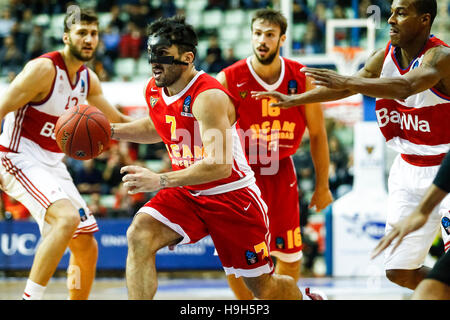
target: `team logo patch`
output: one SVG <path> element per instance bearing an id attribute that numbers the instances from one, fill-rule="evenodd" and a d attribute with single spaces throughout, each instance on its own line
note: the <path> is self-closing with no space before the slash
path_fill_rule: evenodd
<path id="1" fill-rule="evenodd" d="M 441 221 L 443 227 L 447 234 L 448 235 L 450 235 L 450 219 L 447 217 L 443 217 Z"/>
<path id="2" fill-rule="evenodd" d="M 285 243 L 283 238 L 281 237 L 277 237 L 276 240 L 276 247 L 279 249 L 284 249 L 285 247 Z"/>
<path id="3" fill-rule="evenodd" d="M 369 155 L 372 154 L 373 150 L 374 150 L 374 146 L 366 146 L 366 150 Z"/>
<path id="4" fill-rule="evenodd" d="M 258 258 L 256 253 L 249 250 L 248 249 L 245 253 L 246 260 L 248 265 L 252 265 L 258 262 Z"/>
<path id="5" fill-rule="evenodd" d="M 152 108 L 153 108 L 156 103 L 158 100 L 158 98 L 156 98 L 150 97 L 150 104 Z"/>
<path id="6" fill-rule="evenodd" d="M 298 85 L 296 80 L 289 80 L 288 85 L 288 94 L 296 94 L 298 91 Z"/>
<path id="7" fill-rule="evenodd" d="M 186 97 L 183 103 L 183 107 L 181 114 L 183 116 L 189 117 L 193 117 L 191 109 L 191 103 L 192 99 L 190 95 Z"/>
<path id="8" fill-rule="evenodd" d="M 86 221 L 87 219 L 87 215 L 86 217 L 85 210 L 82 208 L 79 209 L 80 218 L 81 222 Z"/>
<path id="9" fill-rule="evenodd" d="M 239 94 L 242 99 L 245 99 L 248 93 L 248 91 L 240 91 Z"/>

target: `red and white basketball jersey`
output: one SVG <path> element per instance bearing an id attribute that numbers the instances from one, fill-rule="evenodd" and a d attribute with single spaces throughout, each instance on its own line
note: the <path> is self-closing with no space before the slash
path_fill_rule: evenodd
<path id="1" fill-rule="evenodd" d="M 64 155 L 58 147 L 55 139 L 54 128 L 59 117 L 69 108 L 76 105 L 84 103 L 89 91 L 89 75 L 87 67 L 83 65 L 77 72 L 77 80 L 74 86 L 70 81 L 65 63 L 60 53 L 55 51 L 43 55 L 37 58 L 44 58 L 51 59 L 54 65 L 56 73 L 50 92 L 42 101 L 27 104 L 14 112 L 10 112 L 5 118 L 2 134 L 0 136 L 0 144 L 3 148 L 2 149 L 14 152 L 27 153 L 45 163 L 50 165 L 62 159 Z"/>
<path id="2" fill-rule="evenodd" d="M 449 128 L 450 110 L 450 98 L 434 88 L 432 88 L 411 96 L 404 100 L 382 99 L 376 99 L 376 114 L 379 127 L 387 142 L 388 146 L 398 152 L 402 153 L 405 160 L 409 158 L 418 156 L 423 158 L 436 159 L 433 164 L 439 164 L 442 157 L 450 149 L 450 132 Z M 398 49 L 389 43 L 387 47 L 381 77 L 401 77 L 421 65 L 425 54 L 431 48 L 442 45 L 449 46 L 436 37 L 431 36 L 422 50 L 406 69 L 401 68 L 396 58 L 395 54 Z"/>
<path id="3" fill-rule="evenodd" d="M 279 152 L 278 159 L 283 159 L 295 153 L 302 139 L 306 125 L 304 106 L 295 107 L 284 109 L 277 107 L 270 107 L 271 100 L 267 98 L 257 100 L 251 97 L 251 91 L 276 91 L 286 94 L 297 94 L 305 91 L 305 75 L 299 71 L 304 66 L 295 61 L 281 57 L 281 73 L 278 80 L 273 84 L 268 84 L 261 79 L 254 70 L 251 64 L 251 57 L 239 61 L 223 70 L 226 76 L 228 89 L 238 101 L 238 126 L 242 135 L 243 143 L 251 165 L 266 165 L 273 157 L 272 152 Z"/>
<path id="4" fill-rule="evenodd" d="M 198 122 L 194 116 L 192 110 L 196 97 L 201 93 L 210 89 L 219 89 L 228 94 L 233 102 L 233 98 L 221 84 L 215 79 L 200 70 L 184 89 L 174 96 L 167 96 L 164 89 L 156 86 L 154 78 L 150 79 L 145 91 L 145 98 L 149 107 L 149 114 L 158 133 L 165 144 L 172 162 L 172 170 L 181 170 L 203 159 L 205 155 Z M 230 177 L 209 183 L 184 187 L 193 191 L 200 191 L 204 194 L 217 194 L 231 191 L 247 187 L 255 182 L 254 174 L 248 164 L 234 124 L 232 128 L 233 146 L 232 173 Z M 214 104 L 209 107 L 214 109 Z"/>

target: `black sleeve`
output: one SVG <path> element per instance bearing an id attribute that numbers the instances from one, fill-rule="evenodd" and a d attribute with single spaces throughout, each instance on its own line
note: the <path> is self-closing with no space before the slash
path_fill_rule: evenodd
<path id="1" fill-rule="evenodd" d="M 445 191 L 449 193 L 450 193 L 450 152 L 448 152 L 446 156 L 444 158 L 442 162 L 439 170 L 433 182 L 436 186 Z"/>

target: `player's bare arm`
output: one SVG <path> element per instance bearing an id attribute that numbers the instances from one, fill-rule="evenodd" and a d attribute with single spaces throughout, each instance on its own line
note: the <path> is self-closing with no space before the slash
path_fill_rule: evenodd
<path id="1" fill-rule="evenodd" d="M 324 116 L 320 103 L 314 103 L 306 106 L 305 111 L 306 123 L 310 138 L 310 151 L 315 170 L 315 176 L 316 180 L 315 189 L 310 202 L 309 207 L 311 208 L 315 207 L 316 211 L 320 211 L 326 208 L 333 200 L 331 192 L 329 188 L 329 182 L 328 178 L 329 174 L 329 157 L 327 135 L 324 123 Z M 307 83 L 306 90 L 312 90 L 316 89 L 312 85 Z"/>
<path id="2" fill-rule="evenodd" d="M 434 87 L 439 86 L 444 93 L 450 93 L 449 79 L 450 77 L 450 49 L 444 46 L 440 46 L 431 49 L 424 55 L 424 59 L 421 65 L 415 69 L 410 71 L 404 77 L 385 78 L 371 79 L 352 76 L 342 76 L 333 71 L 325 69 L 305 68 L 305 73 L 309 76 L 314 78 L 314 83 L 331 89 L 342 90 L 349 90 L 352 92 L 358 92 L 367 96 L 390 99 L 405 99 L 410 96 Z"/>
<path id="3" fill-rule="evenodd" d="M 27 63 L 22 71 L 17 76 L 8 87 L 6 91 L 0 96 L 0 122 L 8 113 L 19 109 L 30 102 L 36 102 L 44 99 L 50 91 L 55 75 L 55 69 L 50 59 L 36 59 Z"/>
<path id="4" fill-rule="evenodd" d="M 112 106 L 104 96 L 99 78 L 92 70 L 88 69 L 89 70 L 90 84 L 89 95 L 88 93 L 87 99 L 90 105 L 95 106 L 105 114 L 110 122 L 131 122 L 133 119 L 130 117 L 119 112 L 116 108 Z"/>
<path id="5" fill-rule="evenodd" d="M 272 106 L 276 106 L 284 108 L 296 106 L 313 103 L 317 103 L 342 99 L 358 93 L 348 89 L 342 88 L 332 88 L 324 86 L 317 86 L 316 88 L 297 95 L 286 95 L 276 91 L 252 91 L 251 93 L 253 98 L 258 99 L 267 98 L 267 97 L 276 99 L 278 102 L 270 104 Z M 384 59 L 384 50 L 381 49 L 374 52 L 368 59 L 364 67 L 355 74 L 355 78 L 378 78 L 381 72 Z M 340 75 L 335 72 L 327 69 L 318 69 L 320 70 L 329 71 L 334 75 Z M 312 79 L 308 77 L 306 82 L 312 82 Z M 311 70 L 311 68 L 305 68 L 301 71 L 307 70 Z"/>
<path id="6" fill-rule="evenodd" d="M 157 143 L 162 141 L 161 137 L 158 134 L 150 117 L 146 117 L 138 119 L 131 122 L 123 123 L 111 123 L 111 138 L 116 140 L 120 140 L 132 142 L 136 143 L 149 144 Z"/>
<path id="7" fill-rule="evenodd" d="M 216 89 L 212 89 L 199 94 L 196 99 L 193 106 L 193 114 L 199 123 L 200 131 L 205 153 L 205 158 L 184 169 L 161 174 L 157 174 L 146 168 L 135 166 L 126 166 L 121 169 L 121 173 L 127 173 L 123 178 L 124 183 L 124 187 L 128 188 L 128 193 L 133 194 L 141 192 L 151 192 L 168 187 L 174 187 L 190 185 L 196 185 L 218 180 L 228 177 L 231 173 L 232 167 L 231 159 L 232 149 L 231 124 L 235 121 L 234 109 L 229 98 L 223 91 Z"/>
<path id="8" fill-rule="evenodd" d="M 448 193 L 435 185 L 432 184 L 419 205 L 409 216 L 392 225 L 393 229 L 381 239 L 371 255 L 372 260 L 382 252 L 395 240 L 397 241 L 393 248 L 394 251 L 400 244 L 405 236 L 414 231 L 419 229 L 424 225 L 433 209 L 445 198 Z"/>
<path id="9" fill-rule="evenodd" d="M 228 86 L 226 76 L 224 72 L 222 71 L 220 72 L 216 75 L 216 79 L 218 80 L 221 85 L 228 89 Z"/>

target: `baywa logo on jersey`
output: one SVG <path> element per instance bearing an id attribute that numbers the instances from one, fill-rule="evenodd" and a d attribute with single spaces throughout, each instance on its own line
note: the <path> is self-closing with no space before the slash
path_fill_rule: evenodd
<path id="1" fill-rule="evenodd" d="M 289 96 L 291 94 L 297 94 L 298 90 L 298 85 L 296 80 L 289 80 L 288 85 L 288 92 Z"/>
<path id="2" fill-rule="evenodd" d="M 258 257 L 256 253 L 249 250 L 248 249 L 245 253 L 246 260 L 248 265 L 252 265 L 258 262 Z"/>
<path id="3" fill-rule="evenodd" d="M 191 103 L 192 99 L 190 95 L 186 97 L 183 103 L 183 107 L 181 114 L 183 116 L 189 117 L 193 117 L 193 115 L 191 111 Z"/>
<path id="4" fill-rule="evenodd" d="M 441 221 L 443 227 L 447 234 L 448 235 L 450 235 L 450 219 L 447 217 L 443 217 Z"/>

